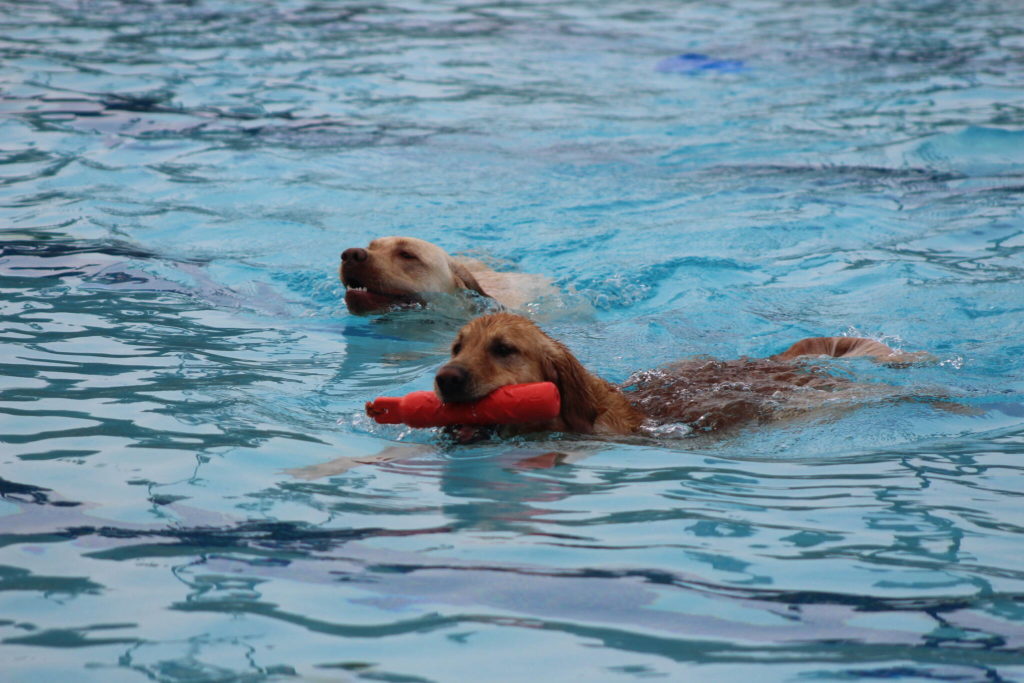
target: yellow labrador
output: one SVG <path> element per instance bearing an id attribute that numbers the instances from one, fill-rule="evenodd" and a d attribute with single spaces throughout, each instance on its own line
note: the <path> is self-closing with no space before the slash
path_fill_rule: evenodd
<path id="1" fill-rule="evenodd" d="M 346 289 L 345 302 L 350 311 L 357 314 L 374 313 L 407 306 L 427 303 L 437 295 L 455 295 L 468 292 L 493 299 L 506 308 L 520 309 L 528 302 L 554 291 L 546 277 L 517 273 L 496 272 L 481 262 L 471 259 L 453 257 L 440 247 L 427 241 L 412 237 L 390 236 L 372 240 L 366 248 L 354 247 L 342 251 L 339 276 Z"/>

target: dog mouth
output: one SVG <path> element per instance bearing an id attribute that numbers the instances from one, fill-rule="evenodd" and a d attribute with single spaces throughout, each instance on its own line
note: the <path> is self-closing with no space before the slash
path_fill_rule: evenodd
<path id="1" fill-rule="evenodd" d="M 480 442 L 490 440 L 498 434 L 498 425 L 449 425 L 443 428 L 442 432 L 447 438 L 460 445 L 466 445 Z"/>
<path id="2" fill-rule="evenodd" d="M 435 393 L 442 403 L 449 404 L 464 404 L 476 402 L 487 396 L 487 393 L 481 393 L 473 391 L 470 387 L 462 387 L 458 388 L 451 388 L 443 390 L 435 388 Z"/>
<path id="3" fill-rule="evenodd" d="M 420 298 L 410 294 L 389 292 L 375 289 L 368 286 L 363 280 L 354 277 L 344 276 L 342 280 L 345 290 L 345 302 L 350 311 L 357 313 L 365 313 L 378 312 L 414 306 L 421 303 Z"/>
<path id="4" fill-rule="evenodd" d="M 483 381 L 471 371 L 463 382 L 457 383 L 453 386 L 440 386 L 435 378 L 433 390 L 438 399 L 444 404 L 459 405 L 476 403 L 486 398 L 503 385 Z"/>

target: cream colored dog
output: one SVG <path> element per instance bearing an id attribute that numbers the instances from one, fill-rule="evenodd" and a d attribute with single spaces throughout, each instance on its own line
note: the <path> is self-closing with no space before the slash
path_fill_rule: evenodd
<path id="1" fill-rule="evenodd" d="M 453 295 L 470 292 L 493 299 L 509 309 L 521 309 L 526 303 L 554 291 L 548 278 L 518 273 L 496 272 L 478 260 L 453 257 L 437 245 L 418 238 L 391 236 L 372 240 L 366 248 L 352 247 L 342 252 L 339 276 L 346 289 L 345 302 L 350 311 L 357 314 L 375 313 L 406 306 L 427 303 L 437 295 Z"/>

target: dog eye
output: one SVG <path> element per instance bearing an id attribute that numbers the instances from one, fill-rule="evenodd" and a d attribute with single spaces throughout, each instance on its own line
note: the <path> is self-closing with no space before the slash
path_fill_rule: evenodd
<path id="1" fill-rule="evenodd" d="M 452 347 L 451 352 L 454 357 L 456 355 L 461 351 L 462 347 L 461 343 L 456 342 Z"/>
<path id="2" fill-rule="evenodd" d="M 513 346 L 504 342 L 495 342 L 490 349 L 491 353 L 500 357 L 507 357 L 517 353 L 518 350 Z"/>
<path id="3" fill-rule="evenodd" d="M 398 252 L 398 256 L 402 259 L 407 260 L 418 260 L 418 258 L 415 254 L 409 251 L 403 250 Z"/>

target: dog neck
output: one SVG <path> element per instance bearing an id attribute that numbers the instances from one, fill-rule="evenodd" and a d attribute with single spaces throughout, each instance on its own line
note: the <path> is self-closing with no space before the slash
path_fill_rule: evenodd
<path id="1" fill-rule="evenodd" d="M 598 404 L 604 406 L 604 410 L 600 412 L 594 422 L 594 433 L 603 434 L 633 434 L 639 429 L 645 418 L 643 414 L 631 405 L 620 389 L 602 379 L 594 377 L 595 382 L 601 384 L 593 391 L 603 393 L 606 398 Z"/>
<path id="2" fill-rule="evenodd" d="M 562 405 L 560 414 L 552 429 L 588 434 L 630 434 L 636 432 L 644 420 L 644 415 L 633 406 L 617 387 L 589 372 L 571 356 L 567 356 L 569 364 L 560 367 L 555 380 L 561 394 Z"/>

